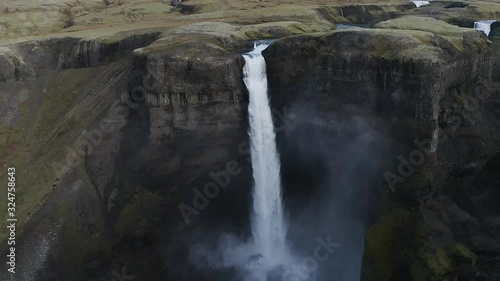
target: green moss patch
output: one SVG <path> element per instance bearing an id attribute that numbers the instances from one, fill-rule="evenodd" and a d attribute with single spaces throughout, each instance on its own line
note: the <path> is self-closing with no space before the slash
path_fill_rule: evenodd
<path id="1" fill-rule="evenodd" d="M 365 243 L 365 263 L 366 275 L 370 276 L 371 280 L 389 280 L 398 266 L 411 258 L 411 248 L 408 248 L 411 243 L 414 224 L 415 220 L 415 216 L 411 211 L 401 208 L 397 208 L 383 215 L 377 224 L 373 225 L 367 232 Z"/>

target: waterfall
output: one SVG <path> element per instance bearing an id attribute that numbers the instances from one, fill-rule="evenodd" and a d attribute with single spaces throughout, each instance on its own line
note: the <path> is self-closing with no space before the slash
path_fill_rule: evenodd
<path id="1" fill-rule="evenodd" d="M 243 55 L 245 60 L 244 73 L 244 81 L 249 93 L 249 104 L 248 108 L 250 128 L 249 132 L 251 145 L 251 157 L 254 183 L 253 190 L 253 211 L 251 221 L 252 234 L 257 254 L 266 261 L 279 260 L 286 253 L 285 240 L 287 228 L 283 213 L 280 172 L 280 162 L 276 147 L 275 135 L 268 95 L 266 68 L 266 62 L 261 52 L 269 46 L 269 41 L 256 42 L 253 51 Z"/>
<path id="2" fill-rule="evenodd" d="M 495 20 L 482 20 L 474 23 L 474 29 L 482 31 L 487 35 L 488 37 L 491 30 L 491 24 L 492 24 L 497 21 Z"/>
<path id="3" fill-rule="evenodd" d="M 416 6 L 417 8 L 425 5 L 429 5 L 431 3 L 428 1 L 412 1 Z"/>
<path id="4" fill-rule="evenodd" d="M 285 219 L 281 188 L 280 169 L 280 162 L 276 144 L 276 136 L 269 102 L 265 59 L 262 55 L 262 51 L 268 47 L 272 41 L 257 41 L 253 50 L 243 55 L 245 62 L 243 70 L 243 79 L 249 94 L 249 129 L 251 160 L 253 171 L 253 203 L 251 215 L 251 238 L 245 242 L 226 236 L 219 244 L 218 248 L 222 255 L 222 264 L 224 268 L 237 268 L 244 277 L 243 281 L 294 281 L 298 279 L 304 281 L 315 281 L 318 273 L 315 267 L 304 266 L 306 258 L 302 259 L 287 245 L 286 238 L 288 225 Z"/>

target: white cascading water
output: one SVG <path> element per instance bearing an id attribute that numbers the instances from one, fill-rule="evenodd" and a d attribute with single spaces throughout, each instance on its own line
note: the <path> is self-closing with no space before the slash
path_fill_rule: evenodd
<path id="1" fill-rule="evenodd" d="M 491 24 L 492 24 L 497 21 L 495 20 L 483 20 L 474 23 L 474 29 L 482 31 L 487 35 L 488 37 L 491 30 Z"/>
<path id="2" fill-rule="evenodd" d="M 243 79 L 249 93 L 249 131 L 254 184 L 253 189 L 253 206 L 251 220 L 252 238 L 248 241 L 244 242 L 226 235 L 220 242 L 218 247 L 222 254 L 222 266 L 226 268 L 238 268 L 244 276 L 244 281 L 294 281 L 298 279 L 304 281 L 315 281 L 317 272 L 315 268 L 304 267 L 301 259 L 290 251 L 286 242 L 287 228 L 282 200 L 279 157 L 276 146 L 276 138 L 268 95 L 266 64 L 262 52 L 270 45 L 271 41 L 258 41 L 251 52 L 244 54 L 245 65 L 243 69 Z"/>
<path id="3" fill-rule="evenodd" d="M 278 259 L 286 255 L 286 247 L 285 242 L 287 227 L 284 218 L 282 200 L 279 156 L 276 148 L 275 135 L 268 95 L 266 68 L 266 62 L 261 52 L 267 48 L 270 43 L 266 41 L 255 43 L 254 50 L 243 55 L 245 60 L 244 73 L 244 81 L 249 93 L 249 114 L 251 150 L 251 157 L 254 181 L 253 196 L 252 233 L 257 253 L 266 261 Z"/>
<path id="4" fill-rule="evenodd" d="M 429 5 L 431 3 L 428 1 L 412 1 L 416 6 L 417 8 L 425 5 Z"/>

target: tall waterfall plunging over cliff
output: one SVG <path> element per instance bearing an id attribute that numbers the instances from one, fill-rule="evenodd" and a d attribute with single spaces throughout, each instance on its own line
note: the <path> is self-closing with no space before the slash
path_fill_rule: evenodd
<path id="1" fill-rule="evenodd" d="M 287 228 L 283 213 L 280 173 L 280 162 L 276 147 L 274 128 L 268 96 L 266 68 L 266 62 L 261 52 L 269 46 L 269 42 L 258 42 L 252 51 L 243 55 L 245 60 L 244 73 L 244 81 L 249 93 L 249 114 L 251 149 L 251 156 L 254 182 L 253 195 L 252 234 L 256 249 L 263 259 L 274 259 L 283 255 L 286 251 L 285 240 Z"/>
<path id="2" fill-rule="evenodd" d="M 286 243 L 288 224 L 285 218 L 282 197 L 280 173 L 280 162 L 276 144 L 276 138 L 268 94 L 268 90 L 265 60 L 261 53 L 270 45 L 271 41 L 258 41 L 251 52 L 244 54 L 245 65 L 243 69 L 243 79 L 249 94 L 249 131 L 251 151 L 251 159 L 253 171 L 253 205 L 251 215 L 251 236 L 249 240 L 227 234 L 222 235 L 218 243 L 216 253 L 221 253 L 221 267 L 228 269 L 236 269 L 243 281 L 294 281 L 298 279 L 304 281 L 316 281 L 318 276 L 317 261 L 313 260 L 313 267 L 309 266 L 313 257 L 303 258 L 301 254 L 297 254 L 297 250 Z M 216 254 L 209 262 L 216 260 L 220 255 Z"/>
<path id="3" fill-rule="evenodd" d="M 474 23 L 474 29 L 482 31 L 487 35 L 488 37 L 491 30 L 491 25 L 497 20 L 481 20 L 483 21 L 478 21 Z"/>

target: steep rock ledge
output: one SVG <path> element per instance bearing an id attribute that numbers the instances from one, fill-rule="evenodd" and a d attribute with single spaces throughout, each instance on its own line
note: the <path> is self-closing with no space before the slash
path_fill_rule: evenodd
<path id="1" fill-rule="evenodd" d="M 242 83 L 241 68 L 243 64 L 241 55 L 236 52 L 227 51 L 222 44 L 210 36 L 196 35 L 178 45 L 178 38 L 185 40 L 190 36 L 173 36 L 161 39 L 165 42 L 160 41 L 147 47 L 136 50 L 132 66 L 134 70 L 132 80 L 128 82 L 133 87 L 143 87 L 148 91 L 145 98 L 147 106 L 158 107 L 170 106 L 177 108 L 181 105 L 194 105 L 212 102 L 231 102 L 238 103 L 246 101 L 244 87 Z"/>
<path id="2" fill-rule="evenodd" d="M 148 32 L 146 31 L 141 34 L 128 35 L 124 34 L 120 36 L 89 39 L 68 37 L 28 41 L 11 45 L 5 45 L 0 51 L 0 58 L 8 60 L 2 66 L 0 78 L 2 82 L 34 79 L 39 75 L 44 77 L 49 73 L 53 73 L 72 68 L 78 68 L 97 67 L 121 59 L 130 55 L 133 50 L 151 44 L 159 34 L 158 32 Z"/>

